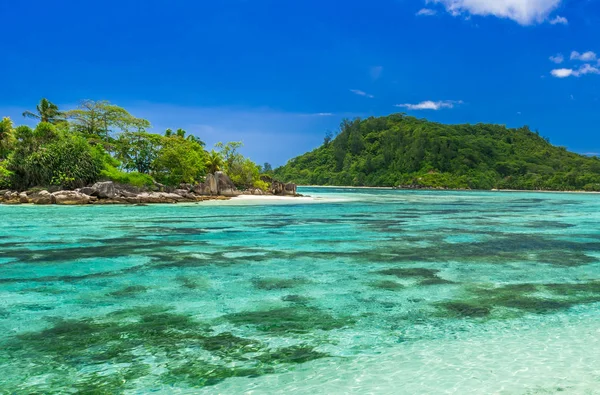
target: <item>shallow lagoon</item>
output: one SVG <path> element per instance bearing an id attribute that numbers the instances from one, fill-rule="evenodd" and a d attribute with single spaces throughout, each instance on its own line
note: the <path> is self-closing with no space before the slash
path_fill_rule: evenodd
<path id="1" fill-rule="evenodd" d="M 323 188 L 303 188 L 313 199 L 265 201 L 252 200 L 183 205 L 62 207 L 56 206 L 0 206 L 0 389 L 8 393 L 88 392 L 113 393 L 322 393 L 597 393 L 600 381 L 600 196 L 587 194 L 366 190 Z"/>

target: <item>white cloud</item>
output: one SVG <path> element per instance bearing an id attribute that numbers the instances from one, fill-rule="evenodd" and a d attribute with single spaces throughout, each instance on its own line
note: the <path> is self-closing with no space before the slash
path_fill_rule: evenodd
<path id="1" fill-rule="evenodd" d="M 415 14 L 418 16 L 433 16 L 437 14 L 437 11 L 433 9 L 426 8 L 422 8 Z"/>
<path id="2" fill-rule="evenodd" d="M 449 13 L 455 16 L 465 14 L 484 16 L 492 15 L 501 18 L 507 18 L 513 20 L 522 25 L 529 25 L 542 22 L 547 19 L 551 12 L 553 11 L 561 4 L 562 0 L 426 0 L 426 3 L 438 3 L 443 5 Z"/>
<path id="3" fill-rule="evenodd" d="M 572 76 L 579 77 L 588 74 L 600 74 L 600 69 L 596 67 L 586 63 L 577 69 L 564 68 L 551 70 L 551 74 L 555 77 L 560 78 L 564 78 Z"/>
<path id="4" fill-rule="evenodd" d="M 453 108 L 455 105 L 464 103 L 461 101 L 452 101 L 448 100 L 442 101 L 433 101 L 427 100 L 429 101 L 425 101 L 415 104 L 411 104 L 407 103 L 394 105 L 397 107 L 405 108 L 409 110 L 439 110 L 445 108 Z"/>
<path id="5" fill-rule="evenodd" d="M 374 98 L 374 95 L 370 94 L 367 93 L 361 90 L 355 89 L 350 89 L 350 93 L 351 92 L 357 95 L 362 96 L 369 98 Z"/>
<path id="6" fill-rule="evenodd" d="M 556 16 L 556 17 L 550 20 L 549 23 L 553 25 L 559 24 L 568 25 L 568 21 L 567 18 L 560 16 Z"/>
<path id="7" fill-rule="evenodd" d="M 576 72 L 576 76 L 584 75 L 589 74 L 600 74 L 600 69 L 589 64 L 585 64 L 579 68 Z"/>
<path id="8" fill-rule="evenodd" d="M 581 61 L 588 62 L 596 60 L 597 56 L 595 52 L 589 51 L 582 53 L 576 52 L 578 51 L 573 51 L 570 56 L 571 61 L 572 60 L 577 60 Z"/>
<path id="9" fill-rule="evenodd" d="M 555 62 L 553 63 L 559 64 L 563 62 L 564 60 L 564 56 L 560 53 L 554 56 L 551 56 L 549 57 L 550 61 Z"/>
<path id="10" fill-rule="evenodd" d="M 565 78 L 573 75 L 574 71 L 575 70 L 571 69 L 562 68 L 560 69 L 555 69 L 551 71 L 551 75 L 557 78 Z"/>
<path id="11" fill-rule="evenodd" d="M 382 74 L 383 70 L 383 66 L 373 66 L 375 67 L 371 67 L 370 72 L 371 78 L 374 80 L 376 80 L 380 78 Z"/>

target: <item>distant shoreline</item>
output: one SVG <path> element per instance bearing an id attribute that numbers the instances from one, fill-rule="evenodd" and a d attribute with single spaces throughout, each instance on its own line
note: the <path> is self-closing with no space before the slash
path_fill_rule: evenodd
<path id="1" fill-rule="evenodd" d="M 565 193 L 588 194 L 600 194 L 600 191 L 567 190 L 566 191 L 556 190 L 529 190 L 507 189 L 454 189 L 450 188 L 446 189 L 430 188 L 417 188 L 413 189 L 409 188 L 381 187 L 354 186 L 308 185 L 296 185 L 300 188 L 315 188 L 348 189 L 361 189 L 384 190 L 414 191 L 432 191 L 445 192 L 449 191 L 462 192 L 517 192 L 540 193 Z"/>

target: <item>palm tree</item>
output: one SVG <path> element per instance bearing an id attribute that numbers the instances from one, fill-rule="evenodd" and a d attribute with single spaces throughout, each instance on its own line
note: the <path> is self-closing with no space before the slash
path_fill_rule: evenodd
<path id="1" fill-rule="evenodd" d="M 23 112 L 24 117 L 37 119 L 41 122 L 46 122 L 50 123 L 55 124 L 63 120 L 62 117 L 64 113 L 60 112 L 57 106 L 43 97 L 40 102 L 36 107 L 37 114 L 30 111 Z"/>
<path id="2" fill-rule="evenodd" d="M 205 146 L 205 143 L 199 138 L 191 134 L 189 134 L 186 138 L 186 140 L 194 142 L 198 144 L 203 147 Z"/>
<path id="3" fill-rule="evenodd" d="M 0 123 L 0 162 L 5 159 L 9 151 L 11 143 L 13 131 L 12 127 L 13 125 L 11 119 L 5 116 Z"/>
<path id="4" fill-rule="evenodd" d="M 223 165 L 223 159 L 220 153 L 217 152 L 213 150 L 211 150 L 207 155 L 207 157 L 205 162 L 206 168 L 207 166 L 208 173 L 213 173 L 213 174 L 218 171 L 220 171 Z"/>

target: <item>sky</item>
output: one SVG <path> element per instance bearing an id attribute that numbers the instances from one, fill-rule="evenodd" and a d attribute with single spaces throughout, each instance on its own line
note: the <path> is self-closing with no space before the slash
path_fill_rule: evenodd
<path id="1" fill-rule="evenodd" d="M 210 148 L 217 141 L 244 141 L 243 152 L 258 163 L 283 164 L 291 158 L 320 146 L 327 131 L 335 132 L 343 118 L 378 116 L 399 112 L 443 123 L 497 123 L 513 127 L 527 125 L 556 144 L 580 153 L 594 155 L 600 152 L 600 0 L 317 0 L 173 0 L 29 1 L 0 0 L 0 116 L 9 116 L 18 124 L 29 122 L 20 113 L 32 109 L 43 96 L 65 109 L 74 108 L 81 99 L 108 100 L 151 122 L 153 132 L 182 128 L 204 140 Z"/>

